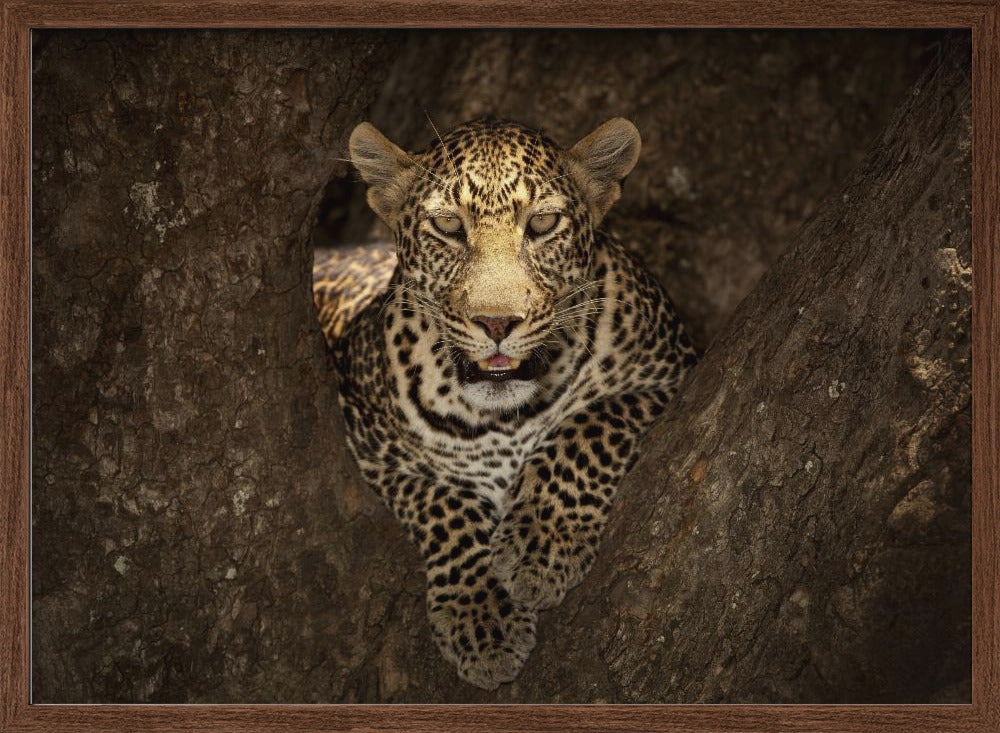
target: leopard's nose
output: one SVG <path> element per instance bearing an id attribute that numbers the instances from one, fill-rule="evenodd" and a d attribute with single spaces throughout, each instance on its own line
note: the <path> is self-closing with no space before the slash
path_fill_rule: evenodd
<path id="1" fill-rule="evenodd" d="M 518 316 L 513 315 L 501 316 L 495 316 L 475 315 L 470 319 L 482 327 L 487 334 L 498 344 L 511 333 L 515 326 L 525 320 Z"/>

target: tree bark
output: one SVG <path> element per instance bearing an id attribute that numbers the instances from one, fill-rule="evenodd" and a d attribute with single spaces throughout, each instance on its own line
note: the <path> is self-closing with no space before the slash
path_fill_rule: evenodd
<path id="1" fill-rule="evenodd" d="M 347 166 L 337 160 L 393 57 L 391 34 L 311 32 L 167 32 L 43 34 L 35 50 L 34 301 L 33 689 L 35 702 L 361 699 L 370 682 L 356 672 L 367 656 L 363 630 L 397 591 L 372 579 L 396 576 L 397 560 L 411 552 L 372 496 L 356 479 L 344 445 L 336 397 L 311 302 L 310 231 L 325 180 Z M 383 554 L 363 550 L 378 535 Z"/>
<path id="2" fill-rule="evenodd" d="M 38 702 L 887 702 L 967 701 L 970 657 L 970 157 L 968 45 L 953 43 L 917 86 L 848 186 L 831 198 L 736 311 L 661 422 L 624 485 L 595 568 L 558 609 L 543 614 L 537 648 L 518 680 L 492 694 L 460 683 L 433 646 L 424 613 L 420 562 L 389 514 L 359 481 L 345 452 L 333 381 L 309 300 L 309 232 L 326 178 L 336 172 L 344 141 L 398 51 L 398 37 L 377 34 L 139 33 L 122 36 L 53 33 L 36 49 L 35 116 L 33 701 Z M 100 72 L 81 83 L 80 64 Z"/>

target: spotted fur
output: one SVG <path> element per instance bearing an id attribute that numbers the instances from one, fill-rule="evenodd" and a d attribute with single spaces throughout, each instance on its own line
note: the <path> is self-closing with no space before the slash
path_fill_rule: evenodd
<path id="1" fill-rule="evenodd" d="M 342 378 L 340 395 L 352 449 L 363 474 L 408 531 L 426 561 L 428 614 L 436 643 L 464 680 L 489 690 L 515 677 L 534 645 L 537 611 L 558 604 L 592 564 L 617 486 L 636 457 L 637 440 L 675 392 L 685 371 L 696 362 L 693 350 L 668 296 L 658 282 L 598 227 L 639 155 L 639 135 L 627 120 L 610 120 L 567 151 L 540 133 L 509 122 L 485 119 L 458 126 L 421 154 L 406 154 L 365 122 L 351 134 L 351 158 L 368 184 L 368 202 L 394 232 L 398 261 L 385 296 L 372 301 L 333 345 Z M 556 225 L 541 234 L 534 230 L 554 212 Z M 494 373 L 493 363 L 512 365 Z"/>
<path id="2" fill-rule="evenodd" d="M 368 244 L 319 250 L 315 253 L 313 272 L 313 297 L 325 339 L 331 345 L 342 336 L 345 328 L 373 299 L 386 290 L 396 264 L 394 246 L 390 243 L 374 243 Z"/>

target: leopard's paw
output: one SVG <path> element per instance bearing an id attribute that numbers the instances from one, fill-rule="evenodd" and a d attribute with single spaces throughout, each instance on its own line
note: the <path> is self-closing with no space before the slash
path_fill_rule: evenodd
<path id="1" fill-rule="evenodd" d="M 593 549 L 587 544 L 574 546 L 537 520 L 512 513 L 496 529 L 491 539 L 492 563 L 494 571 L 514 600 L 530 608 L 544 609 L 560 604 L 568 590 L 580 581 L 593 560 Z"/>
<path id="2" fill-rule="evenodd" d="M 492 690 L 516 677 L 535 645 L 537 612 L 513 601 L 502 586 L 496 583 L 492 589 L 480 591 L 471 596 L 465 595 L 445 604 L 431 603 L 430 617 L 435 639 L 443 655 L 456 665 L 460 677 L 470 683 L 487 690 Z"/>

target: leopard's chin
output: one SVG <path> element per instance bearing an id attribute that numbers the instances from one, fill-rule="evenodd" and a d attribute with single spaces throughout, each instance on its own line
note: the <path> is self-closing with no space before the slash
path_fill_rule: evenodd
<path id="1" fill-rule="evenodd" d="M 539 347 L 523 360 L 509 360 L 509 368 L 491 368 L 486 359 L 481 362 L 474 361 L 456 349 L 453 354 L 456 371 L 465 399 L 471 406 L 484 412 L 513 412 L 526 406 L 539 392 L 539 380 L 548 370 L 549 359 L 544 347 Z"/>
<path id="2" fill-rule="evenodd" d="M 539 391 L 539 382 L 532 380 L 511 380 L 503 382 L 485 380 L 479 382 L 464 384 L 462 391 L 466 403 L 472 408 L 481 412 L 490 414 L 503 413 L 513 414 L 523 409 L 533 401 Z"/>

